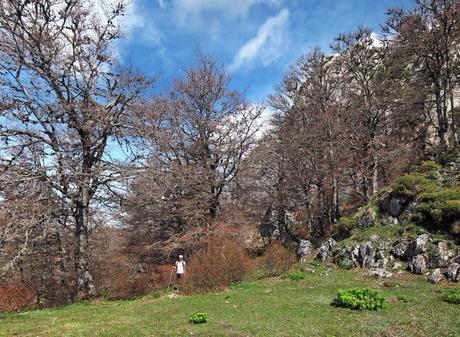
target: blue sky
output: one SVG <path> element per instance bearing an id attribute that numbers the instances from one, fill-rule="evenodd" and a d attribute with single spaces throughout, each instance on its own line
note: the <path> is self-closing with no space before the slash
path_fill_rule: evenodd
<path id="1" fill-rule="evenodd" d="M 385 10 L 390 7 L 400 7 L 409 8 L 414 5 L 414 0 L 235 0 L 132 0 L 128 13 L 123 19 L 122 24 L 125 30 L 125 39 L 118 43 L 117 48 L 122 64 L 135 66 L 148 76 L 159 76 L 158 89 L 165 88 L 173 77 L 181 74 L 184 69 L 192 64 L 197 48 L 203 53 L 215 56 L 231 73 L 233 87 L 245 91 L 249 101 L 263 102 L 267 94 L 271 93 L 276 83 L 280 81 L 288 66 L 314 46 L 319 46 L 327 50 L 336 35 L 354 30 L 360 25 L 366 26 L 378 33 L 385 18 Z"/>

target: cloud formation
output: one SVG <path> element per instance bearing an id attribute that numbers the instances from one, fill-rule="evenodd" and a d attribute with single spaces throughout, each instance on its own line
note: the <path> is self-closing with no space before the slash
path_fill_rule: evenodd
<path id="1" fill-rule="evenodd" d="M 264 66 L 266 66 L 278 59 L 283 52 L 282 46 L 287 42 L 288 36 L 287 32 L 289 19 L 289 9 L 283 9 L 275 16 L 269 17 L 259 28 L 255 36 L 249 40 L 242 46 L 238 50 L 229 69 L 234 71 L 243 66 L 253 64 L 256 60 Z"/>
<path id="2" fill-rule="evenodd" d="M 262 4 L 272 6 L 277 6 L 280 4 L 280 0 L 174 0 L 173 5 L 181 23 L 192 20 L 193 21 L 202 20 L 202 14 L 219 13 L 228 19 L 233 19 L 245 16 L 254 5 Z"/>

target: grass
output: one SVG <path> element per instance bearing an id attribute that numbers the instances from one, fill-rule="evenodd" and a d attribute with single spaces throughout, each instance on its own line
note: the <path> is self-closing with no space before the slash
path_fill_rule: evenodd
<path id="1" fill-rule="evenodd" d="M 460 336 L 460 306 L 442 301 L 440 293 L 446 286 L 430 284 L 420 277 L 405 275 L 384 283 L 364 276 L 363 272 L 341 270 L 332 268 L 326 273 L 324 268 L 320 267 L 313 273 L 306 273 L 304 279 L 296 281 L 274 278 L 248 283 L 220 292 L 191 296 L 181 296 L 175 299 L 159 298 L 150 295 L 130 301 L 109 301 L 99 300 L 71 305 L 66 307 L 33 311 L 16 314 L 4 314 L 0 320 L 0 337 L 18 336 L 43 337 L 80 337 L 98 336 L 102 337 L 189 336 L 228 336 L 232 337 L 257 336 Z M 330 306 L 338 288 L 358 287 L 376 288 L 386 299 L 384 308 L 378 311 L 358 312 L 349 309 Z M 189 323 L 189 316 L 196 312 L 208 312 L 208 322 L 196 325 Z M 404 302 L 400 298 L 411 299 Z"/>

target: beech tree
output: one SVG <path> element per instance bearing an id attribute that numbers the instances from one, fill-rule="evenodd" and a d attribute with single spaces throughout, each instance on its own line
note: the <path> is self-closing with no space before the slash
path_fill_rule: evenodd
<path id="1" fill-rule="evenodd" d="M 132 111 L 131 106 L 147 84 L 143 77 L 131 71 L 118 71 L 112 47 L 114 41 L 120 37 L 120 30 L 116 23 L 126 7 L 122 1 L 100 13 L 95 11 L 91 2 L 79 0 L 36 0 L 5 0 L 0 5 L 0 142 L 2 158 L 2 174 L 14 172 L 19 174 L 8 177 L 19 182 L 31 178 L 43 182 L 50 191 L 50 198 L 56 198 L 66 221 L 63 225 L 72 227 L 74 232 L 73 246 L 76 281 L 76 298 L 83 299 L 94 295 L 88 248 L 88 238 L 91 228 L 91 207 L 107 200 L 116 189 L 112 182 L 119 176 L 120 166 L 112 157 L 108 149 L 109 145 L 121 144 Z M 30 146 L 36 147 L 40 165 L 26 177 L 21 174 L 21 170 L 11 170 L 21 165 L 21 157 Z"/>
<path id="2" fill-rule="evenodd" d="M 459 60 L 460 4 L 458 0 L 418 0 L 414 9 L 405 11 L 397 9 L 389 11 L 385 27 L 385 31 L 393 48 L 394 52 L 398 54 L 400 61 L 410 67 L 410 71 L 404 73 L 409 77 L 408 82 L 418 84 L 419 89 L 423 90 L 425 95 L 424 99 L 426 119 L 436 131 L 438 142 L 442 151 L 457 147 L 459 142 L 455 111 L 458 104 L 455 97 L 459 89 L 458 84 L 460 79 L 459 66 Z"/>
<path id="3" fill-rule="evenodd" d="M 142 204 L 144 210 L 151 210 L 149 219 L 153 222 L 150 226 L 175 233 L 184 233 L 192 227 L 198 227 L 211 224 L 221 214 L 222 204 L 222 195 L 226 193 L 229 185 L 238 174 L 244 157 L 254 144 L 254 137 L 257 130 L 257 121 L 263 109 L 259 106 L 250 104 L 245 100 L 242 94 L 230 88 L 230 76 L 212 57 L 198 55 L 195 67 L 186 69 L 184 75 L 174 81 L 171 88 L 166 94 L 156 98 L 151 105 L 143 126 L 145 138 L 150 149 L 149 157 L 144 177 L 140 177 L 133 185 L 133 199 L 150 200 Z M 145 183 L 150 187 L 146 188 L 139 187 Z M 143 224 L 142 218 L 134 222 Z"/>

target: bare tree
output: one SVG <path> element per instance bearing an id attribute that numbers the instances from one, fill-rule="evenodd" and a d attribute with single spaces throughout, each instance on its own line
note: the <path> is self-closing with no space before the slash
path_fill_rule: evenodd
<path id="1" fill-rule="evenodd" d="M 72 0 L 63 1 L 57 0 L 24 1 L 8 0 L 0 4 L 0 87 L 1 120 L 0 139 L 3 173 L 18 165 L 18 160 L 28 147 L 34 146 L 39 150 L 40 170 L 34 171 L 29 179 L 38 179 L 45 182 L 73 221 L 67 223 L 74 227 L 74 258 L 77 283 L 77 298 L 87 298 L 94 295 L 88 249 L 88 237 L 91 226 L 91 206 L 95 204 L 103 188 L 107 196 L 115 188 L 110 184 L 117 176 L 119 167 L 108 151 L 108 145 L 121 142 L 132 103 L 147 84 L 142 77 L 130 71 L 117 71 L 112 46 L 113 41 L 120 37 L 120 30 L 116 24 L 117 18 L 123 14 L 126 5 L 121 2 L 105 10 L 105 15 L 93 11 L 90 1 Z M 25 176 L 10 177 L 19 181 Z"/>
<path id="2" fill-rule="evenodd" d="M 138 192 L 147 192 L 149 202 L 143 203 L 144 210 L 149 209 L 156 212 L 150 214 L 149 220 L 161 226 L 163 231 L 175 233 L 184 233 L 192 227 L 199 227 L 211 223 L 218 217 L 222 207 L 221 200 L 229 185 L 239 173 L 242 160 L 254 144 L 254 137 L 257 130 L 257 120 L 262 111 L 261 107 L 247 103 L 242 94 L 229 88 L 230 78 L 226 71 L 211 57 L 199 55 L 194 68 L 187 69 L 183 77 L 176 79 L 168 93 L 156 99 L 153 103 L 143 126 L 146 138 L 150 145 L 149 167 L 144 178 L 140 178 L 133 186 L 143 185 L 142 180 L 148 184 L 148 190 L 135 187 L 134 194 L 145 200 Z"/>
<path id="3" fill-rule="evenodd" d="M 395 9 L 390 11 L 386 23 L 385 30 L 394 49 L 399 55 L 400 60 L 410 67 L 410 77 L 409 82 L 422 84 L 418 86 L 425 94 L 425 109 L 426 117 L 437 132 L 437 138 L 442 150 L 458 146 L 458 132 L 456 128 L 455 114 L 456 102 L 455 97 L 459 81 L 459 42 L 458 38 L 460 29 L 460 3 L 456 0 L 418 0 L 415 9 L 408 11 Z"/>

